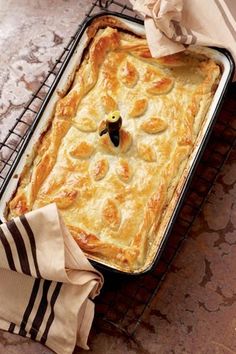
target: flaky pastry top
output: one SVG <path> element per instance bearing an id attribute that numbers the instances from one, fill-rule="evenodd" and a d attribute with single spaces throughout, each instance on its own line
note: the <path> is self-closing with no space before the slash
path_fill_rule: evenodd
<path id="1" fill-rule="evenodd" d="M 126 271 L 135 271 L 147 262 L 149 250 L 155 238 L 160 237 L 159 231 L 167 205 L 173 197 L 197 137 L 213 95 L 220 73 L 219 66 L 207 57 L 187 51 L 160 59 L 151 58 L 146 40 L 121 30 L 107 26 L 98 30 L 88 47 L 81 64 L 76 73 L 72 87 L 66 95 L 57 102 L 55 112 L 50 125 L 40 140 L 33 162 L 25 168 L 16 192 L 9 204 L 8 219 L 55 201 L 67 226 L 80 246 L 89 257 Z M 108 134 L 100 135 L 105 123 L 107 115 L 114 110 L 119 110 L 122 118 L 119 147 L 115 147 Z"/>

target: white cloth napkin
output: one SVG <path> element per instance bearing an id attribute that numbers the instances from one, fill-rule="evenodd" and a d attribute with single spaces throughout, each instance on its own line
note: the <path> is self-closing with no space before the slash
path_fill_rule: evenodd
<path id="1" fill-rule="evenodd" d="M 236 61 L 236 0 L 130 0 L 134 10 L 143 16 L 145 20 L 145 30 L 151 54 L 154 57 L 160 57 L 176 53 L 182 51 L 189 45 L 214 46 L 225 48 L 229 50 Z M 233 79 L 236 80 L 236 74 Z"/>
<path id="2" fill-rule="evenodd" d="M 88 350 L 87 341 L 94 315 L 94 305 L 91 299 L 98 295 L 103 283 L 103 276 L 93 268 L 65 226 L 55 204 L 51 204 L 40 209 L 30 212 L 23 216 L 14 219 L 0 226 L 0 328 L 19 335 L 31 338 L 44 344 L 59 354 L 71 354 L 76 344 Z"/>

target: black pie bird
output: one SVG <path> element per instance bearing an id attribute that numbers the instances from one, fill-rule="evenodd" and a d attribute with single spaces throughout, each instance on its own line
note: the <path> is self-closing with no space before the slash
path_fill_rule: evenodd
<path id="1" fill-rule="evenodd" d="M 100 132 L 100 136 L 104 135 L 104 134 L 108 133 L 111 140 L 115 147 L 117 147 L 119 146 L 120 138 L 120 129 L 122 125 L 122 119 L 119 111 L 114 111 L 109 114 L 106 120 L 106 128 L 104 129 Z"/>

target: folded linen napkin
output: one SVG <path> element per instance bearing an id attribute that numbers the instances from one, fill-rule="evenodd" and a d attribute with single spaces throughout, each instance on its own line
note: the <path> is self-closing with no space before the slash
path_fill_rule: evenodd
<path id="1" fill-rule="evenodd" d="M 130 0 L 134 10 L 141 14 L 144 18 L 146 35 L 150 50 L 152 56 L 156 58 L 176 53 L 184 50 L 187 45 L 215 46 L 219 47 L 226 48 L 230 51 L 236 63 L 236 0 L 140 0 Z M 236 73 L 233 79 L 236 80 Z"/>
<path id="2" fill-rule="evenodd" d="M 23 216 L 18 217 L 0 226 L 0 328 L 7 331 L 39 341 L 58 353 L 71 354 L 76 344 L 88 350 L 87 340 L 94 314 L 94 305 L 91 299 L 98 295 L 103 283 L 103 276 L 93 268 L 65 226 L 55 204 L 51 204 L 40 209 L 30 212 Z"/>

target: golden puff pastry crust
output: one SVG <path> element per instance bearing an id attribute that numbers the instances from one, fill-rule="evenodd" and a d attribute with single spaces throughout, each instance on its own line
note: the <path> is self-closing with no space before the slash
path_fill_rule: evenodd
<path id="1" fill-rule="evenodd" d="M 91 39 L 76 73 L 72 87 L 66 95 L 57 102 L 54 115 L 46 132 L 39 141 L 37 151 L 30 166 L 26 166 L 14 196 L 8 206 L 8 219 L 44 205 L 51 202 L 56 202 L 67 226 L 77 242 L 89 258 L 127 272 L 136 272 L 150 262 L 149 255 L 152 245 L 163 236 L 162 223 L 168 205 L 175 197 L 175 192 L 179 184 L 207 112 L 220 76 L 220 69 L 217 63 L 206 57 L 187 50 L 178 54 L 159 59 L 152 59 L 145 38 L 123 31 L 121 23 L 113 18 L 98 20 L 87 29 Z M 119 110 L 122 118 L 119 146 L 114 146 L 108 134 L 100 135 L 104 128 L 107 115 L 114 110 Z"/>

